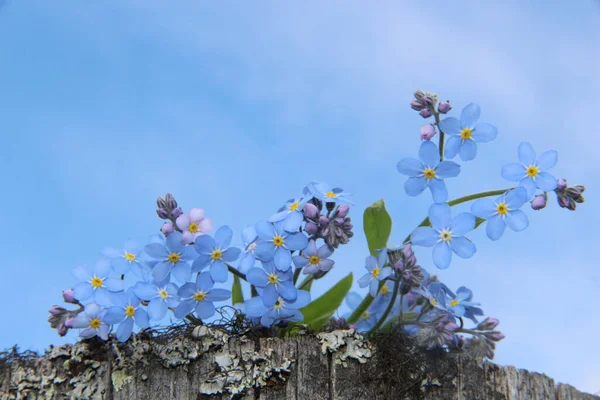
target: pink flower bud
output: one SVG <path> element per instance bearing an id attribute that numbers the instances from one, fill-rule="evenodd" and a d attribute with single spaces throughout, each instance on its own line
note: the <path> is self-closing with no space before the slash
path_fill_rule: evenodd
<path id="1" fill-rule="evenodd" d="M 159 218 L 164 219 L 168 219 L 168 213 L 165 209 L 161 208 L 158 208 L 156 211 Z"/>
<path id="2" fill-rule="evenodd" d="M 494 331 L 496 332 L 493 332 L 485 333 L 485 336 L 489 339 L 493 341 L 499 341 L 505 338 L 505 335 L 500 332 Z"/>
<path id="3" fill-rule="evenodd" d="M 183 210 L 182 212 L 181 208 L 177 207 L 171 211 L 171 216 L 175 219 L 176 219 L 183 214 Z"/>
<path id="4" fill-rule="evenodd" d="M 54 305 L 49 309 L 49 313 L 53 315 L 58 315 L 62 314 L 66 312 L 66 310 L 65 308 Z"/>
<path id="5" fill-rule="evenodd" d="M 432 114 L 429 108 L 425 108 L 418 113 L 424 118 L 428 118 L 432 116 Z"/>
<path id="6" fill-rule="evenodd" d="M 59 328 L 58 329 L 58 333 L 61 337 L 66 335 L 69 329 L 69 328 L 63 325 Z"/>
<path id="7" fill-rule="evenodd" d="M 319 212 L 318 208 L 313 204 L 311 203 L 306 203 L 304 207 L 304 213 L 307 218 L 314 220 L 316 219 Z"/>
<path id="8" fill-rule="evenodd" d="M 566 179 L 561 178 L 557 180 L 557 189 L 559 190 L 563 190 L 567 187 L 567 183 Z"/>
<path id="9" fill-rule="evenodd" d="M 495 329 L 498 325 L 500 321 L 498 319 L 494 318 L 488 317 L 477 326 L 478 331 L 479 330 L 491 330 Z"/>
<path id="10" fill-rule="evenodd" d="M 422 141 L 426 140 L 430 140 L 436 133 L 436 131 L 432 124 L 427 124 L 420 127 L 420 137 Z"/>
<path id="11" fill-rule="evenodd" d="M 319 224 L 323 227 L 324 227 L 328 225 L 330 221 L 326 216 L 322 215 L 319 218 Z"/>
<path id="12" fill-rule="evenodd" d="M 307 233 L 311 235 L 316 233 L 318 230 L 318 226 L 315 224 L 311 222 L 307 222 L 304 229 Z"/>
<path id="13" fill-rule="evenodd" d="M 170 236 L 169 235 L 174 232 L 174 228 L 172 223 L 170 222 L 165 222 L 161 228 L 161 232 L 166 236 Z"/>
<path id="14" fill-rule="evenodd" d="M 338 217 L 343 218 L 345 218 L 349 211 L 350 207 L 347 205 L 340 205 L 337 210 Z"/>
<path id="15" fill-rule="evenodd" d="M 420 111 L 424 109 L 425 107 L 421 102 L 417 101 L 411 101 L 410 105 L 413 110 Z"/>
<path id="16" fill-rule="evenodd" d="M 71 304 L 79 304 L 79 302 L 74 298 L 72 289 L 66 289 L 68 290 L 64 290 L 62 294 L 63 296 L 64 301 Z"/>
<path id="17" fill-rule="evenodd" d="M 451 110 L 452 108 L 452 107 L 448 101 L 444 101 L 440 103 L 439 102 L 438 110 L 440 113 L 445 114 Z"/>
<path id="18" fill-rule="evenodd" d="M 532 201 L 531 202 L 531 206 L 533 210 L 538 210 L 542 209 L 546 207 L 547 199 L 548 198 L 544 195 L 536 195 Z"/>
<path id="19" fill-rule="evenodd" d="M 172 194 L 168 193 L 167 193 L 165 197 L 165 201 L 167 204 L 169 209 L 174 209 L 178 207 L 178 205 Z"/>

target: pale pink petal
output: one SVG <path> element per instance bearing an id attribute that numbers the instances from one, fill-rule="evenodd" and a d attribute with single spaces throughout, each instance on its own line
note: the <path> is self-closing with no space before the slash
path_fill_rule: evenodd
<path id="1" fill-rule="evenodd" d="M 190 222 L 190 217 L 184 214 L 181 214 L 176 220 L 176 224 L 179 229 L 183 231 L 187 230 L 189 226 Z"/>
<path id="2" fill-rule="evenodd" d="M 190 220 L 197 223 L 201 221 L 204 216 L 204 210 L 201 208 L 192 208 L 189 213 Z"/>
<path id="3" fill-rule="evenodd" d="M 194 241 L 195 235 L 188 231 L 184 231 L 182 234 L 181 241 L 181 243 L 186 244 L 188 244 Z"/>
<path id="4" fill-rule="evenodd" d="M 213 229 L 213 223 L 211 219 L 209 218 L 203 218 L 199 223 L 199 229 L 202 233 L 206 233 L 212 231 Z"/>

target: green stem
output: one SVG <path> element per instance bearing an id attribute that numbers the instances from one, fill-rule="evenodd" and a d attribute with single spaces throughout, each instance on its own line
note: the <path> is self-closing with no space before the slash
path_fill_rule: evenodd
<path id="1" fill-rule="evenodd" d="M 436 124 L 437 127 L 440 133 L 439 140 L 439 145 L 440 161 L 443 161 L 444 141 L 444 139 L 445 133 L 441 130 L 440 123 L 440 118 L 439 114 L 435 109 L 435 107 L 432 107 L 431 110 L 435 118 Z"/>
<path id="2" fill-rule="evenodd" d="M 513 188 L 507 188 L 509 189 L 495 190 L 482 192 L 461 197 L 447 202 L 448 205 L 453 206 L 470 201 L 486 197 L 495 196 L 500 195 Z M 419 227 L 428 226 L 430 225 L 429 218 L 427 217 L 417 226 Z M 410 241 L 410 236 L 409 234 L 403 242 L 404 245 Z"/>
<path id="3" fill-rule="evenodd" d="M 395 300 L 399 291 L 399 287 L 400 279 L 398 278 L 395 282 L 392 296 L 391 300 L 386 309 L 384 313 L 377 323 L 370 329 L 369 333 L 371 333 L 377 331 L 387 318 L 392 309 L 395 302 Z M 402 304 L 401 307 L 402 309 Z"/>
<path id="4" fill-rule="evenodd" d="M 314 280 L 314 275 L 311 274 L 311 275 L 305 278 L 302 282 L 298 288 L 298 290 L 304 290 L 307 285 Z"/>
<path id="5" fill-rule="evenodd" d="M 232 274 L 237 276 L 245 281 L 247 281 L 246 275 L 240 272 L 230 264 L 226 264 L 228 268 L 229 272 L 233 273 Z"/>
<path id="6" fill-rule="evenodd" d="M 298 268 L 294 271 L 293 280 L 293 281 L 294 286 L 297 282 L 300 275 L 301 269 L 302 268 Z"/>

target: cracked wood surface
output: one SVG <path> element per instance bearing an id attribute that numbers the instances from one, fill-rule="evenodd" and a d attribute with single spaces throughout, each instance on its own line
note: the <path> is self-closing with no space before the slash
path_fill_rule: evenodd
<path id="1" fill-rule="evenodd" d="M 0 399 L 96 399 L 119 400 L 178 399 L 187 400 L 210 399 L 259 400 L 347 400 L 364 399 L 371 400 L 412 399 L 405 391 L 417 386 L 425 399 L 477 399 L 596 400 L 600 397 L 582 393 L 569 385 L 557 384 L 545 375 L 488 363 L 481 365 L 462 358 L 457 370 L 448 381 L 438 379 L 412 382 L 411 388 L 385 385 L 374 346 L 352 330 L 341 330 L 309 336 L 282 339 L 266 338 L 252 340 L 242 337 L 232 337 L 221 331 L 204 326 L 195 329 L 191 335 L 174 338 L 165 344 L 136 338 L 126 343 L 99 344 L 90 341 L 50 348 L 43 356 L 32 359 L 15 360 L 0 365 Z"/>

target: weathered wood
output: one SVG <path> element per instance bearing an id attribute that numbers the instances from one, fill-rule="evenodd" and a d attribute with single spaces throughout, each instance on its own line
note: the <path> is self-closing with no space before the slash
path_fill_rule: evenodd
<path id="1" fill-rule="evenodd" d="M 352 330 L 339 330 L 312 336 L 301 336 L 287 339 L 233 337 L 222 331 L 204 326 L 196 328 L 192 334 L 177 336 L 165 342 L 135 336 L 128 343 L 89 341 L 49 349 L 44 356 L 12 359 L 0 365 L 0 395 L 3 400 L 40 399 L 100 399 L 115 400 L 182 399 L 187 400 L 210 399 L 261 400 L 346 400 L 365 399 L 369 400 L 412 399 L 419 397 L 430 400 L 447 399 L 467 400 L 476 399 L 511 400 L 600 400 L 598 396 L 582 393 L 571 386 L 562 384 L 555 385 L 554 380 L 544 375 L 510 367 L 501 367 L 491 363 L 480 365 L 473 359 L 460 355 L 451 355 L 449 367 L 433 374 L 421 368 L 400 380 L 392 379 L 397 371 L 403 371 L 402 364 L 414 361 L 408 358 L 395 366 L 383 363 L 385 349 L 378 349 Z"/>

